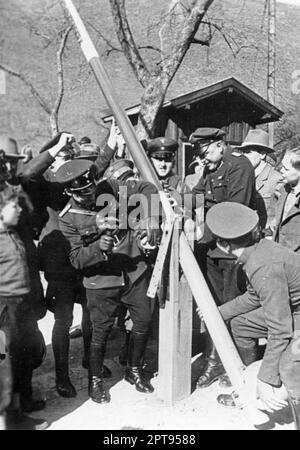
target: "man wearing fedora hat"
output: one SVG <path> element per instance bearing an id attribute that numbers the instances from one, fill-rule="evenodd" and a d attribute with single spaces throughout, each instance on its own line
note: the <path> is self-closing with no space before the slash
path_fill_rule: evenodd
<path id="1" fill-rule="evenodd" d="M 270 205 L 270 202 L 272 195 L 277 195 L 283 183 L 283 177 L 267 160 L 267 156 L 275 154 L 274 149 L 269 146 L 269 137 L 267 133 L 260 129 L 254 129 L 249 131 L 245 139 L 241 145 L 235 148 L 243 152 L 245 156 L 249 159 L 254 168 L 255 174 L 257 211 L 260 219 L 260 225 L 263 229 L 269 227 L 269 221 L 273 218 L 274 214 Z"/>
<path id="2" fill-rule="evenodd" d="M 5 154 L 5 162 L 7 169 L 8 180 L 12 184 L 19 184 L 20 180 L 18 180 L 18 176 L 21 170 L 22 162 L 27 159 L 26 155 L 19 153 L 17 144 L 16 140 L 7 135 L 0 135 L 0 149 L 4 150 Z"/>

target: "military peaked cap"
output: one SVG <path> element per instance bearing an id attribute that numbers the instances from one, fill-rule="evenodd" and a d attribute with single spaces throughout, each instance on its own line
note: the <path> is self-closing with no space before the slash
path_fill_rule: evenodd
<path id="1" fill-rule="evenodd" d="M 93 161 L 95 161 L 99 155 L 100 153 L 100 148 L 98 145 L 91 143 L 84 143 L 79 145 L 79 151 L 75 157 L 77 159 L 89 159 Z"/>
<path id="2" fill-rule="evenodd" d="M 199 142 L 200 140 L 200 144 L 206 145 L 213 142 L 218 141 L 223 139 L 223 138 L 226 134 L 223 130 L 216 128 L 211 128 L 203 127 L 195 130 L 191 135 L 189 141 L 192 143 Z"/>
<path id="3" fill-rule="evenodd" d="M 89 186 L 92 182 L 89 178 L 90 171 L 97 167 L 92 163 L 94 162 L 84 159 L 75 159 L 66 162 L 59 168 L 55 174 L 55 179 L 57 183 L 68 185 L 72 185 L 75 180 L 81 179 L 81 181 L 78 185 L 78 189 L 82 189 Z"/>
<path id="4" fill-rule="evenodd" d="M 213 235 L 222 239 L 229 240 L 233 240 L 248 234 L 255 229 L 258 224 L 259 219 L 256 212 L 243 204 L 232 202 L 222 202 L 209 209 L 206 218 L 206 222 Z"/>
<path id="5" fill-rule="evenodd" d="M 132 161 L 131 160 L 123 159 L 119 159 L 121 160 L 117 160 L 111 164 L 105 172 L 104 177 L 108 179 L 118 179 L 122 178 L 125 174 L 130 175 L 134 175 L 133 168 L 134 170 L 134 165 Z"/>
<path id="6" fill-rule="evenodd" d="M 149 156 L 162 156 L 167 154 L 174 155 L 178 149 L 178 142 L 173 139 L 166 137 L 160 137 L 153 139 L 147 143 L 147 148 Z"/>

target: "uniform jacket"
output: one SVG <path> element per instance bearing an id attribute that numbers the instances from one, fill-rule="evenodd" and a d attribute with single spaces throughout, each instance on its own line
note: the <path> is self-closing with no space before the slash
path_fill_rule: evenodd
<path id="1" fill-rule="evenodd" d="M 275 220 L 275 230 L 273 236 L 274 241 L 279 243 L 284 246 L 296 252 L 300 252 L 300 197 L 294 207 L 291 208 L 286 218 L 282 220 L 284 209 L 284 207 L 286 200 L 291 188 L 287 183 L 279 191 L 280 195 L 277 201 L 274 200 Z"/>
<path id="2" fill-rule="evenodd" d="M 223 305 L 219 308 L 224 320 L 228 320 L 234 317 L 251 311 L 257 308 L 262 307 L 268 332 L 268 339 L 263 361 L 258 376 L 262 381 L 278 387 L 281 383 L 279 369 L 280 358 L 293 336 L 294 330 L 300 330 L 300 256 L 276 243 L 263 238 L 259 243 L 246 249 L 238 260 L 238 263 L 242 264 L 250 284 L 249 288 L 246 293 Z"/>
<path id="3" fill-rule="evenodd" d="M 247 158 L 242 154 L 226 153 L 224 157 L 223 162 L 214 172 L 210 172 L 206 169 L 204 169 L 203 175 L 192 191 L 194 195 L 204 195 L 204 218 L 209 209 L 215 204 L 227 201 L 238 202 L 256 210 L 256 200 L 255 177 L 253 166 Z M 204 235 L 201 243 L 212 245 L 209 253 L 212 258 L 236 259 L 231 256 L 224 253 L 216 247 L 215 242 L 209 230 L 205 224 L 204 231 Z M 194 206 L 196 206 L 196 196 L 195 198 Z"/>
<path id="4" fill-rule="evenodd" d="M 100 249 L 99 244 L 99 235 L 97 239 L 98 230 L 96 222 L 96 215 L 79 214 L 70 210 L 60 220 L 60 227 L 62 232 L 69 244 L 69 255 L 71 263 L 75 269 L 80 270 L 84 276 L 84 286 L 89 289 L 99 289 L 113 287 L 117 287 L 125 285 L 128 277 L 133 284 L 148 268 L 147 262 L 143 253 L 138 245 L 136 233 L 131 229 L 120 230 L 117 235 L 119 242 L 115 247 L 113 253 L 107 257 Z M 94 210 L 96 213 L 102 208 L 96 205 L 103 192 L 113 195 L 118 200 L 119 185 L 125 184 L 127 188 L 127 196 L 139 193 L 145 195 L 149 201 L 150 207 L 150 196 L 158 191 L 151 183 L 145 183 L 133 180 L 121 183 L 111 180 L 100 185 L 101 189 L 97 198 Z M 71 199 L 70 202 L 74 209 L 84 210 Z M 85 242 L 88 236 L 96 236 L 95 240 L 88 243 Z"/>
<path id="5" fill-rule="evenodd" d="M 41 232 L 39 242 L 39 257 L 41 270 L 45 272 L 45 276 L 48 281 L 52 279 L 57 281 L 72 282 L 76 280 L 76 272 L 70 263 L 68 256 L 69 245 L 60 230 L 58 218 L 59 213 L 68 203 L 69 197 L 64 194 L 64 186 L 56 182 L 55 174 L 48 169 L 55 159 L 46 151 L 40 154 L 24 165 L 23 170 L 22 177 L 31 194 L 35 208 L 39 211 L 41 215 L 46 215 L 45 224 Z M 98 167 L 100 173 L 104 173 L 115 151 L 106 145 L 105 150 L 100 153 L 95 163 Z"/>
<path id="6" fill-rule="evenodd" d="M 272 208 L 271 199 L 272 195 L 278 195 L 279 191 L 283 184 L 283 178 L 281 174 L 276 170 L 268 163 L 267 163 L 260 174 L 256 178 L 256 200 L 257 210 L 260 220 L 260 224 L 262 228 L 267 227 L 268 219 L 274 217 L 274 211 Z"/>
<path id="7" fill-rule="evenodd" d="M 227 201 L 241 203 L 253 209 L 256 209 L 255 180 L 254 170 L 249 160 L 242 154 L 229 153 L 224 156 L 223 162 L 214 172 L 210 172 L 206 169 L 204 169 L 204 173 L 199 182 L 193 189 L 193 194 L 203 194 L 206 211 L 215 204 Z"/>
<path id="8" fill-rule="evenodd" d="M 0 296 L 7 297 L 21 297 L 29 293 L 30 289 L 29 271 L 28 269 L 24 244 L 14 229 L 4 231 L 0 231 Z"/>

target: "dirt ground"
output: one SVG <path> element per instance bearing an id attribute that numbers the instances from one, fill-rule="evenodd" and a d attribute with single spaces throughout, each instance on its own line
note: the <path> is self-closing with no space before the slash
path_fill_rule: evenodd
<path id="1" fill-rule="evenodd" d="M 51 346 L 51 332 L 53 324 L 53 315 L 49 312 L 44 319 L 39 322 L 39 326 L 45 337 L 47 348 L 47 356 L 41 367 L 35 371 L 34 380 L 35 391 L 47 399 L 46 409 L 32 415 L 36 417 L 45 417 L 50 423 L 49 430 L 109 430 L 132 429 L 155 430 L 204 430 L 215 429 L 253 430 L 256 428 L 246 420 L 241 410 L 226 408 L 216 402 L 217 395 L 222 392 L 231 392 L 228 388 L 222 390 L 216 382 L 208 388 L 194 391 L 189 398 L 178 402 L 172 407 L 167 406 L 154 393 L 150 395 L 138 393 L 134 388 L 122 379 L 124 370 L 118 361 L 118 352 L 122 342 L 122 335 L 118 328 L 113 329 L 109 342 L 105 363 L 112 371 L 113 377 L 107 381 L 111 396 L 110 404 L 100 405 L 91 401 L 87 394 L 87 371 L 81 367 L 82 351 L 82 338 L 71 340 L 70 371 L 70 376 L 77 390 L 77 397 L 73 399 L 65 399 L 59 396 L 55 389 L 55 380 L 53 354 Z M 288 408 L 281 414 L 276 414 L 264 428 L 270 429 L 294 429 L 291 414 Z M 151 338 L 146 357 L 148 373 L 157 371 L 157 341 Z M 199 368 L 199 359 L 196 355 L 193 359 L 192 368 L 192 383 L 196 379 Z M 73 326 L 80 323 L 81 311 L 80 305 L 75 305 Z M 153 386 L 157 386 L 157 377 L 153 377 L 152 382 Z"/>

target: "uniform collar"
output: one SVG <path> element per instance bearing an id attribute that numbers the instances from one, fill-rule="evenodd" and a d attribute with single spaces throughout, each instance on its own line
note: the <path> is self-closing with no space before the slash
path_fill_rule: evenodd
<path id="1" fill-rule="evenodd" d="M 255 251 L 258 244 L 259 243 L 256 243 L 249 247 L 245 248 L 245 249 L 238 259 L 237 258 L 237 263 L 242 265 L 246 264 L 250 257 L 253 252 Z"/>

